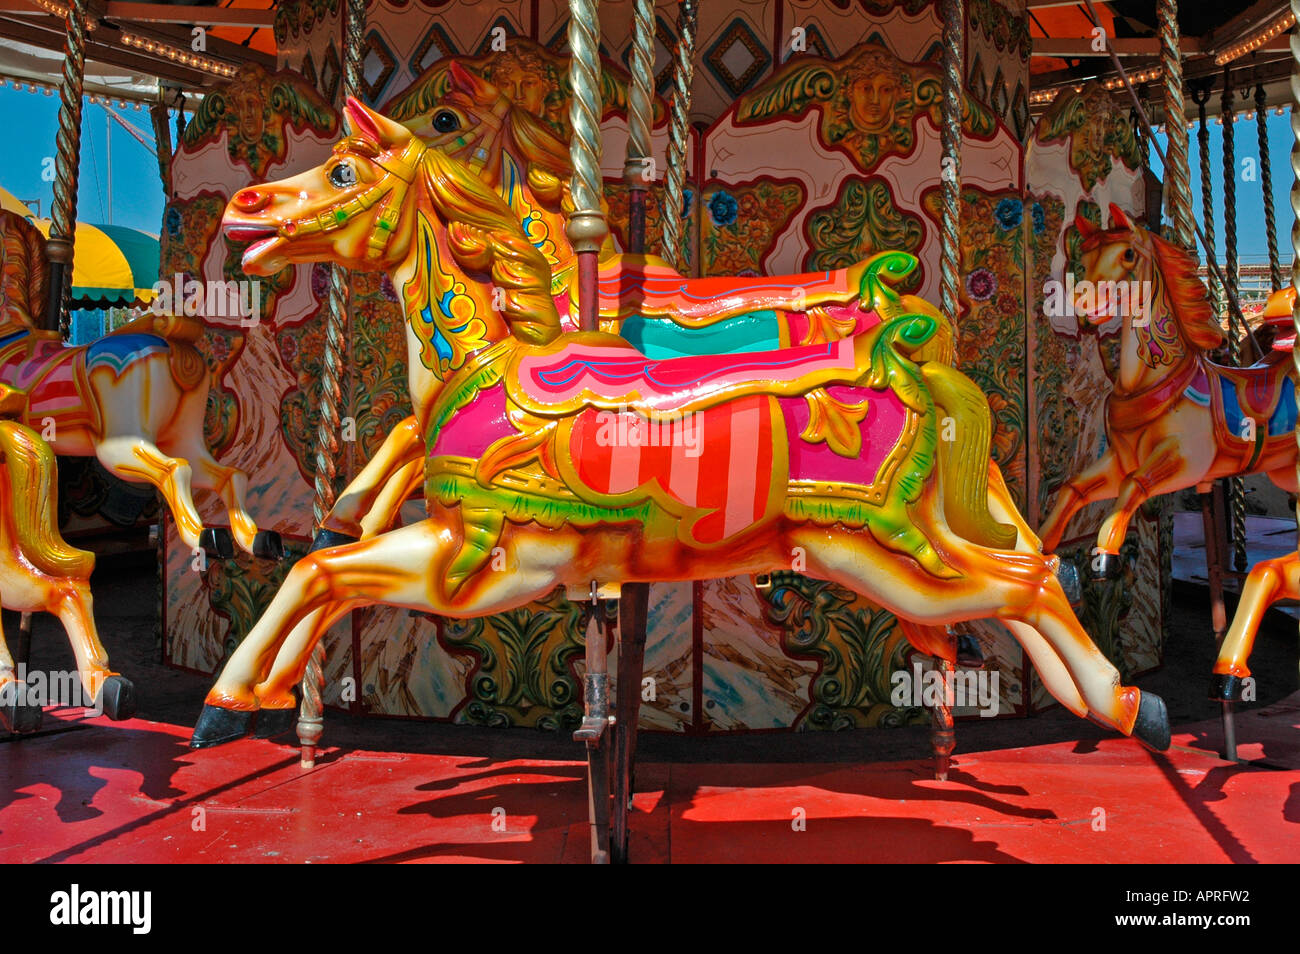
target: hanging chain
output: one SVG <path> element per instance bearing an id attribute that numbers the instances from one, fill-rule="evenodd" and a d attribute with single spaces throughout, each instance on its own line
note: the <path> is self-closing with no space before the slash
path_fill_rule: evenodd
<path id="1" fill-rule="evenodd" d="M 1267 127 L 1267 115 L 1266 94 L 1262 84 L 1257 84 L 1254 93 L 1254 100 L 1256 111 L 1261 186 L 1263 194 L 1266 234 L 1270 274 L 1270 291 L 1275 292 L 1281 289 L 1283 282 L 1277 244 L 1274 202 L 1271 179 L 1271 166 Z"/>
<path id="2" fill-rule="evenodd" d="M 1191 92 L 1198 109 L 1199 128 L 1197 133 L 1202 199 L 1203 234 L 1207 263 L 1216 262 L 1214 209 L 1206 106 L 1213 90 L 1213 77 L 1193 85 Z M 1217 319 L 1222 319 L 1225 306 L 1223 290 L 1216 269 L 1207 267 L 1207 282 L 1209 287 L 1211 306 Z"/>

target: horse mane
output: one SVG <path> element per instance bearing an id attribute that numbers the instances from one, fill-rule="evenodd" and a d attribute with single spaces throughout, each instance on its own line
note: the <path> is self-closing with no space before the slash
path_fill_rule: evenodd
<path id="1" fill-rule="evenodd" d="M 37 318 L 43 314 L 48 282 L 48 268 L 44 249 L 46 241 L 37 228 L 17 213 L 5 210 L 0 212 L 0 327 L 19 325 L 31 328 L 37 328 Z"/>
<path id="2" fill-rule="evenodd" d="M 529 185 L 540 200 L 551 205 L 559 205 L 564 197 L 565 186 L 572 173 L 571 159 L 568 146 L 541 120 L 526 110 L 512 104 L 507 116 L 512 136 L 526 162 L 525 172 Z"/>
<path id="3" fill-rule="evenodd" d="M 1216 348 L 1223 343 L 1226 337 L 1211 308 L 1206 287 L 1197 276 L 1195 259 L 1184 250 L 1154 232 L 1148 232 L 1154 250 L 1157 268 L 1165 282 L 1167 297 L 1175 319 L 1181 330 L 1195 347 L 1207 351 Z"/>
<path id="4" fill-rule="evenodd" d="M 8 494 L 7 520 L 11 522 L 18 550 L 36 569 L 51 576 L 87 578 L 94 566 L 94 554 L 71 546 L 62 538 L 58 528 L 56 460 L 51 448 L 33 431 L 16 421 L 0 421 L 0 452 Z"/>
<path id="5" fill-rule="evenodd" d="M 436 148 L 424 151 L 421 168 L 426 191 L 446 229 L 452 254 L 463 269 L 490 273 L 493 284 L 504 292 L 501 311 L 514 337 L 531 344 L 546 344 L 563 331 L 551 292 L 551 271 L 546 258 L 529 241 L 516 217 L 500 196 L 459 163 Z"/>

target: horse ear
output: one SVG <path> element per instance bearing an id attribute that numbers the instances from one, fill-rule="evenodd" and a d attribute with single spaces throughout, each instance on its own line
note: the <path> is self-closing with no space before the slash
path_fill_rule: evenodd
<path id="1" fill-rule="evenodd" d="M 492 83 L 468 70 L 454 60 L 449 63 L 448 70 L 452 89 L 467 95 L 476 103 L 482 105 L 492 105 L 501 95 L 500 90 Z"/>
<path id="2" fill-rule="evenodd" d="M 1086 239 L 1100 230 L 1081 214 L 1077 214 L 1075 220 L 1075 227 L 1082 239 Z"/>
<path id="3" fill-rule="evenodd" d="M 411 133 L 407 128 L 379 114 L 354 97 L 348 97 L 345 106 L 345 111 L 349 124 L 356 134 L 382 148 L 388 148 L 406 141 L 411 138 Z"/>
<path id="4" fill-rule="evenodd" d="M 1131 220 L 1123 210 L 1116 203 L 1111 203 L 1109 207 L 1112 229 L 1121 228 L 1130 230 L 1134 227 Z"/>

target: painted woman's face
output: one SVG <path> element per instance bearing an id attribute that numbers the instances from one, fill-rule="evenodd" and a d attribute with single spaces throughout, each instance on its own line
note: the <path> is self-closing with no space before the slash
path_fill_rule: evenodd
<path id="1" fill-rule="evenodd" d="M 862 132 L 878 134 L 884 132 L 892 125 L 894 118 L 894 107 L 899 94 L 899 86 L 895 76 L 884 72 L 878 72 L 854 79 L 849 89 L 850 117 L 855 127 Z"/>
<path id="2" fill-rule="evenodd" d="M 494 70 L 490 79 L 512 103 L 536 115 L 541 115 L 547 90 L 543 79 L 531 72 L 516 66 L 508 66 L 503 69 Z"/>
<path id="3" fill-rule="evenodd" d="M 245 90 L 235 93 L 235 102 L 239 124 L 238 128 L 240 137 L 247 143 L 256 143 L 261 140 L 264 130 L 263 104 L 255 90 Z"/>

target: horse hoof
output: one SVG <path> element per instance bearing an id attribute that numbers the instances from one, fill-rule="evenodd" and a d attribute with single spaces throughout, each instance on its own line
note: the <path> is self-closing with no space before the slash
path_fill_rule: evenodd
<path id="1" fill-rule="evenodd" d="M 252 555 L 258 558 L 279 561 L 284 559 L 285 552 L 281 535 L 277 532 L 264 530 L 256 532 L 252 547 Z"/>
<path id="2" fill-rule="evenodd" d="M 10 683 L 0 694 L 0 722 L 6 730 L 14 734 L 27 734 L 35 732 L 40 728 L 43 718 L 43 710 L 41 706 L 27 704 L 24 698 L 26 686 Z"/>
<path id="3" fill-rule="evenodd" d="M 253 737 L 260 739 L 271 739 L 291 732 L 296 729 L 298 718 L 298 711 L 295 707 L 291 709 L 259 709 Z"/>
<path id="4" fill-rule="evenodd" d="M 315 535 L 308 553 L 312 553 L 322 549 L 358 542 L 359 538 L 346 534 L 326 529 L 321 529 Z"/>
<path id="5" fill-rule="evenodd" d="M 1209 698 L 1214 701 L 1225 702 L 1240 702 L 1243 698 L 1244 680 L 1239 676 L 1228 674 L 1213 674 Z"/>
<path id="6" fill-rule="evenodd" d="M 1101 553 L 1094 556 L 1090 563 L 1091 579 L 1096 582 L 1116 580 L 1121 577 L 1121 562 L 1118 554 L 1108 553 Z"/>
<path id="7" fill-rule="evenodd" d="M 1161 696 L 1142 690 L 1140 697 L 1139 711 L 1131 735 L 1152 751 L 1163 752 L 1169 749 L 1171 742 L 1171 733 L 1166 705 Z"/>
<path id="8" fill-rule="evenodd" d="M 136 713 L 136 695 L 133 683 L 121 675 L 112 675 L 107 678 L 102 685 L 96 707 L 115 722 L 131 718 Z"/>
<path id="9" fill-rule="evenodd" d="M 257 711 L 233 710 L 205 704 L 196 725 L 190 741 L 190 747 L 195 749 L 211 747 L 239 740 L 247 735 Z"/>
<path id="10" fill-rule="evenodd" d="M 200 546 L 210 558 L 225 560 L 234 559 L 235 551 L 233 537 L 229 529 L 225 528 L 205 528 L 200 535 Z"/>

